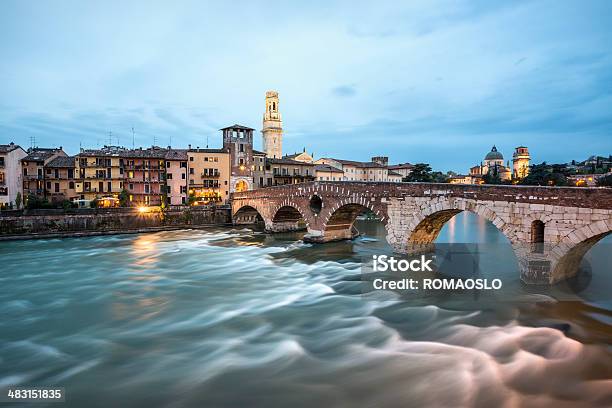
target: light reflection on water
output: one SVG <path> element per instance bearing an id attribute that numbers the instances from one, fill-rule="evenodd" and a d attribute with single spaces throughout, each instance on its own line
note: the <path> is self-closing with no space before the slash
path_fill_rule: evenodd
<path id="1" fill-rule="evenodd" d="M 391 251 L 383 238 L 384 228 L 376 222 L 360 222 L 358 228 L 367 235 L 355 241 L 313 245 L 301 243 L 299 234 L 268 235 L 244 229 L 219 228 L 72 239 L 59 239 L 0 243 L 0 307 L 0 385 L 17 384 L 59 385 L 67 388 L 68 406 L 346 406 L 497 406 L 509 405 L 604 406 L 612 404 L 612 357 L 609 350 L 612 322 L 611 303 L 561 302 L 478 304 L 440 298 L 388 301 L 369 299 L 360 294 L 360 262 L 362 257 Z M 474 216 L 460 214 L 447 223 L 438 242 L 503 242 L 505 238 L 492 225 Z M 610 282 L 608 256 L 594 248 L 588 256 L 594 269 L 594 279 Z"/>

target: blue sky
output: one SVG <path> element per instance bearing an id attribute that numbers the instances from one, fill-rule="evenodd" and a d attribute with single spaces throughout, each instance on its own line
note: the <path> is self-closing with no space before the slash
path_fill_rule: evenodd
<path id="1" fill-rule="evenodd" d="M 136 145 L 205 146 L 207 137 L 212 148 L 221 144 L 219 128 L 238 122 L 260 130 L 266 89 L 279 90 L 285 131 L 284 153 L 306 149 L 316 155 L 365 160 L 374 155 L 389 155 L 391 162 L 430 162 L 435 169 L 462 171 L 481 160 L 493 143 L 510 159 L 513 147 L 527 144 L 535 161 L 562 162 L 612 151 L 612 1 L 422 1 L 400 2 L 265 2 L 43 1 L 0 1 L 0 143 L 14 141 L 28 147 L 33 135 L 38 145 L 62 145 L 70 153 L 77 153 L 79 145 L 92 148 L 108 143 L 108 131 L 112 131 L 113 144 L 132 145 L 131 127 L 136 129 Z M 258 133 L 256 148 L 262 143 Z"/>

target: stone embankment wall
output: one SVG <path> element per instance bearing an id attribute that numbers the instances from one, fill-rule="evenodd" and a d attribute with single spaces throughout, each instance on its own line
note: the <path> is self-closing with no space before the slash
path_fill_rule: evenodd
<path id="1" fill-rule="evenodd" d="M 231 223 L 231 212 L 229 207 L 206 208 L 178 207 L 162 211 L 156 211 L 140 212 L 134 208 L 86 209 L 58 210 L 40 210 L 6 211 L 0 212 L 0 237 L 18 236 L 55 235 L 78 235 L 90 233 L 126 232 L 153 229 L 169 229 L 209 225 L 223 225 Z"/>

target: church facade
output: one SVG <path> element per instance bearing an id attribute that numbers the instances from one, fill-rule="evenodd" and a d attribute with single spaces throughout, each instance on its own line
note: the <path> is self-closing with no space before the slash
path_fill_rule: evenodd
<path id="1" fill-rule="evenodd" d="M 511 168 L 508 160 L 505 164 L 503 154 L 497 150 L 495 144 L 485 156 L 483 161 L 478 165 L 471 167 L 468 175 L 458 175 L 450 178 L 449 182 L 453 184 L 485 184 L 485 176 L 498 177 L 500 181 L 505 183 L 518 182 L 529 174 L 530 159 L 530 155 L 527 147 L 523 146 L 516 147 L 513 156 L 513 163 Z"/>

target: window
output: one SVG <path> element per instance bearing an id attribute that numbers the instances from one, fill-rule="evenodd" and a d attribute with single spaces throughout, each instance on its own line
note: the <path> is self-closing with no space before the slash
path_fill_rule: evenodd
<path id="1" fill-rule="evenodd" d="M 74 183 L 75 182 L 71 181 L 69 183 L 69 189 L 74 189 Z"/>
<path id="2" fill-rule="evenodd" d="M 171 192 L 171 186 L 166 186 L 166 191 L 169 195 Z"/>
<path id="3" fill-rule="evenodd" d="M 168 160 L 165 165 L 167 167 L 165 168 L 170 168 L 170 163 Z"/>
<path id="4" fill-rule="evenodd" d="M 189 159 L 189 161 L 194 161 L 194 157 L 192 156 L 190 156 Z"/>
<path id="5" fill-rule="evenodd" d="M 186 177 L 185 173 L 183 173 L 182 172 L 181 177 L 183 180 L 187 178 Z"/>
<path id="6" fill-rule="evenodd" d="M 214 162 L 218 162 L 218 157 L 214 157 Z"/>
<path id="7" fill-rule="evenodd" d="M 107 182 L 107 191 L 110 192 L 112 191 L 112 182 L 108 181 L 110 182 Z"/>
<path id="8" fill-rule="evenodd" d="M 70 179 L 74 178 L 74 169 L 68 169 L 68 178 Z"/>
<path id="9" fill-rule="evenodd" d="M 172 173 L 168 173 L 166 176 L 167 179 L 170 180 L 172 179 Z"/>
<path id="10" fill-rule="evenodd" d="M 531 239 L 533 246 L 533 252 L 538 253 L 544 253 L 544 234 L 545 226 L 543 222 L 539 220 L 534 220 L 531 225 Z"/>
<path id="11" fill-rule="evenodd" d="M 144 187 L 144 191 L 147 195 L 150 191 L 150 186 L 147 184 L 145 184 Z"/>
<path id="12" fill-rule="evenodd" d="M 46 185 L 46 187 L 49 191 L 51 188 L 51 182 L 47 182 Z"/>
<path id="13" fill-rule="evenodd" d="M 59 178 L 59 169 L 55 169 L 55 177 L 56 179 Z"/>
<path id="14" fill-rule="evenodd" d="M 240 152 L 244 152 L 244 144 L 239 144 L 239 150 Z"/>
<path id="15" fill-rule="evenodd" d="M 57 193 L 59 193 L 60 187 L 59 183 L 55 183 L 54 187 L 54 191 Z"/>
<path id="16" fill-rule="evenodd" d="M 189 171 L 190 174 L 194 174 L 194 168 L 190 168 Z"/>
<path id="17" fill-rule="evenodd" d="M 181 162 L 180 165 L 181 168 L 187 168 L 187 162 Z"/>

